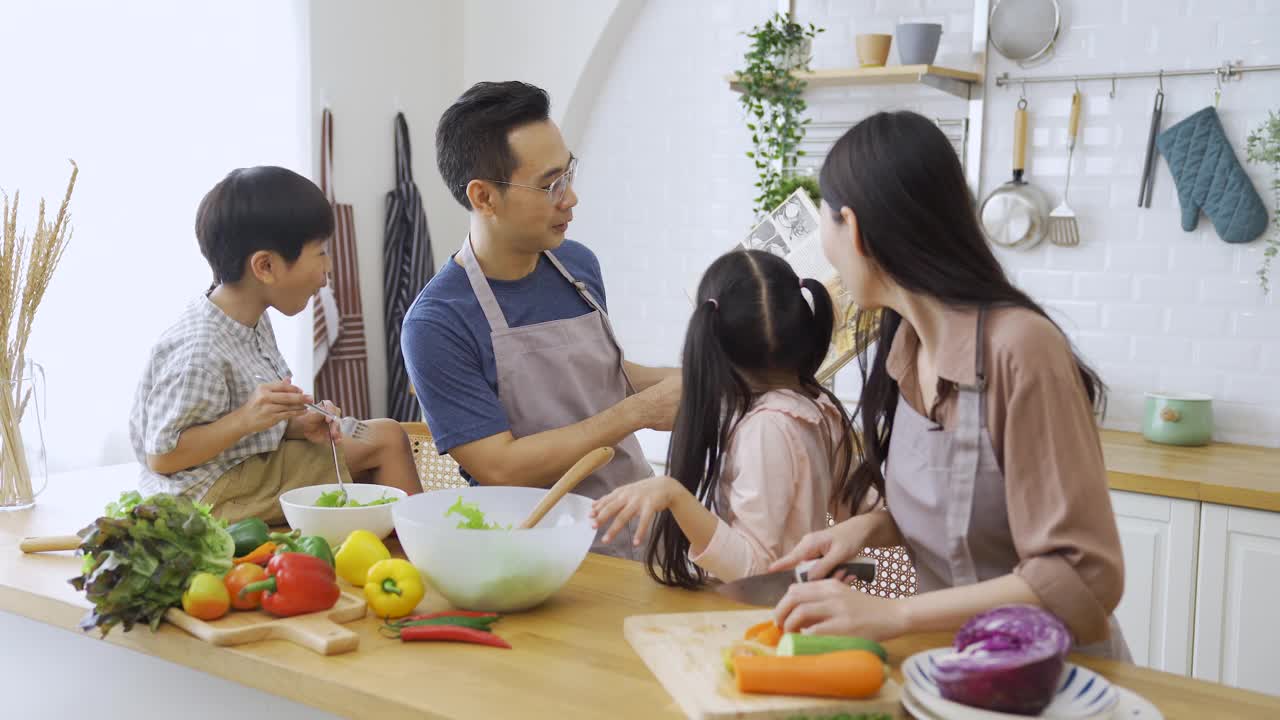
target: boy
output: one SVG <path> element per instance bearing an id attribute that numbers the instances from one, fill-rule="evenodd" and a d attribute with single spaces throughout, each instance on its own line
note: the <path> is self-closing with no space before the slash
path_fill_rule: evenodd
<path id="1" fill-rule="evenodd" d="M 204 196 L 197 213 L 196 232 L 200 248 L 214 273 L 211 289 L 187 305 L 178 320 L 156 342 L 136 394 L 130 422 L 131 440 L 142 469 L 141 491 L 184 494 L 212 506 L 214 514 L 230 522 L 256 516 L 271 524 L 284 522 L 277 497 L 291 488 L 332 482 L 335 475 L 329 437 L 337 438 L 344 482 L 353 477 L 415 493 L 421 489 L 406 434 L 394 420 L 371 420 L 369 437 L 359 440 L 342 436 L 326 417 L 304 406 L 312 400 L 290 382 L 290 371 L 278 349 L 266 310 L 270 306 L 289 316 L 297 315 L 326 283 L 330 265 L 326 250 L 334 225 L 331 207 L 322 192 L 309 180 L 285 168 L 264 166 L 233 171 Z"/>

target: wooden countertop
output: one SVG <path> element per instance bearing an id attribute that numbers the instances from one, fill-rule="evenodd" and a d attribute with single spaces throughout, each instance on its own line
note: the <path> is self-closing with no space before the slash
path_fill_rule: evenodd
<path id="1" fill-rule="evenodd" d="M 531 718 L 680 717 L 678 708 L 622 637 L 623 618 L 636 614 L 742 609 L 712 593 L 667 589 L 651 581 L 639 564 L 590 554 L 568 585 L 540 609 L 503 618 L 499 633 L 516 648 L 511 651 L 455 644 L 404 644 L 379 636 L 372 616 L 348 625 L 362 636 L 358 651 L 328 658 L 280 641 L 268 641 L 231 648 L 213 647 L 166 623 L 155 634 L 144 628 L 125 633 L 113 630 L 107 641 L 346 717 L 409 718 L 456 718 L 522 716 Z M 69 553 L 24 555 L 15 548 L 21 536 L 70 534 L 89 523 L 121 489 L 134 487 L 136 466 L 123 465 L 52 477 L 49 490 L 32 510 L 0 514 L 0 609 L 73 631 L 88 605 L 65 581 L 77 573 L 78 559 Z M 1280 699 L 1115 662 L 1073 658 L 1154 702 L 1168 718 L 1280 718 Z M 913 635 L 886 644 L 894 667 L 915 651 L 949 644 L 949 635 Z M 425 601 L 433 608 L 444 605 L 439 597 Z"/>
<path id="2" fill-rule="evenodd" d="M 1149 443 L 1138 433 L 1105 430 L 1101 432 L 1105 462 L 1112 489 L 1164 496 L 1276 512 L 1280 512 L 1280 449 L 1222 443 L 1216 443 L 1202 447 L 1179 447 Z"/>

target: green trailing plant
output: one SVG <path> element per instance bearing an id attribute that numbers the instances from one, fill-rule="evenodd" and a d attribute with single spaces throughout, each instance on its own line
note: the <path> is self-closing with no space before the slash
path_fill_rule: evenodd
<path id="1" fill-rule="evenodd" d="M 799 147 L 810 119 L 803 117 L 807 105 L 803 97 L 807 83 L 794 73 L 809 70 L 808 51 L 815 36 L 824 31 L 812 24 L 802 25 L 779 12 L 763 24 L 755 26 L 745 34 L 752 42 L 744 57 L 745 67 L 737 72 L 737 83 L 741 91 L 740 101 L 747 114 L 747 129 L 751 132 L 752 148 L 746 155 L 753 160 L 758 173 L 755 209 L 758 218 L 775 207 L 790 193 L 782 194 L 782 182 L 794 174 L 798 158 L 806 154 Z"/>
<path id="2" fill-rule="evenodd" d="M 1271 222 L 1271 228 L 1265 236 L 1266 245 L 1263 252 L 1263 262 L 1257 273 L 1264 294 L 1270 294 L 1269 275 L 1272 262 L 1280 251 L 1280 114 L 1270 112 L 1267 119 L 1247 137 L 1247 158 L 1249 162 L 1270 166 L 1272 172 L 1271 187 L 1273 194 L 1274 206 Z"/>
<path id="3" fill-rule="evenodd" d="M 821 201 L 819 186 L 816 176 L 804 174 L 793 174 L 783 178 L 778 185 L 776 199 L 771 198 L 769 208 L 776 207 L 797 190 L 803 188 L 816 207 Z"/>

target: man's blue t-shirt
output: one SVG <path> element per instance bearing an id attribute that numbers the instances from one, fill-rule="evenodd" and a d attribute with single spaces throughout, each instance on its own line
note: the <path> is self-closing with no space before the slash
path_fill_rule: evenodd
<path id="1" fill-rule="evenodd" d="M 403 319 L 401 343 L 407 371 L 438 449 L 442 454 L 458 446 L 512 429 L 498 395 L 496 368 L 490 327 L 464 269 L 451 259 L 421 292 Z M 577 317 L 590 313 L 592 308 L 544 255 L 531 274 L 517 281 L 488 280 L 509 327 L 516 327 Z M 580 243 L 567 239 L 552 253 L 574 278 L 584 283 L 597 301 L 605 308 L 605 293 L 598 260 L 592 252 Z"/>

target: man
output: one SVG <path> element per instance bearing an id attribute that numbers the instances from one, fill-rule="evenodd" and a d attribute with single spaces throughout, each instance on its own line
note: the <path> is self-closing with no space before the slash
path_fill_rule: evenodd
<path id="1" fill-rule="evenodd" d="M 577 163 L 549 114 L 549 98 L 543 90 L 521 82 L 477 83 L 443 114 L 436 135 L 437 163 L 448 189 L 470 214 L 470 233 L 462 248 L 421 292 L 403 321 L 402 345 L 406 366 L 439 451 L 450 453 L 473 484 L 548 487 L 589 450 L 610 445 L 617 451 L 613 461 L 580 484 L 576 491 L 596 499 L 621 485 L 653 474 L 633 433 L 642 427 L 669 431 L 679 399 L 679 370 L 642 367 L 625 361 L 605 312 L 605 291 L 597 258 L 584 246 L 565 237 L 577 200 L 572 184 Z M 639 557 L 629 535 L 592 549 L 621 557 Z"/>

